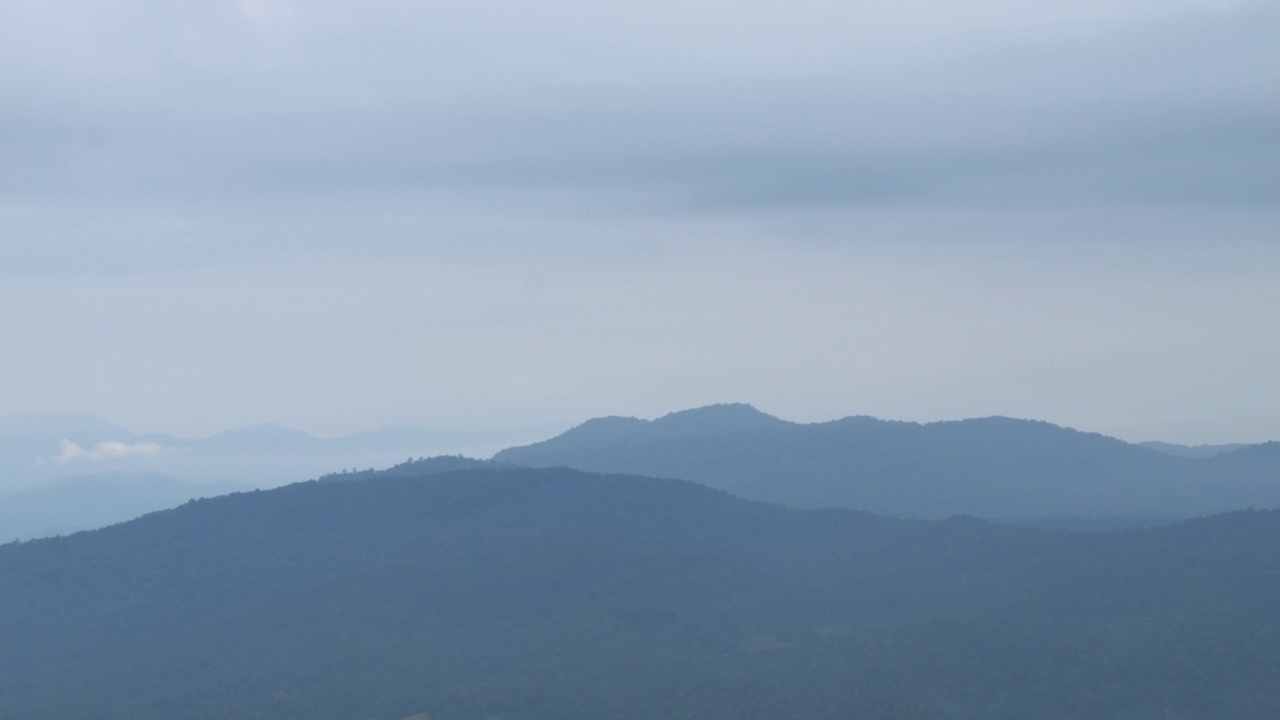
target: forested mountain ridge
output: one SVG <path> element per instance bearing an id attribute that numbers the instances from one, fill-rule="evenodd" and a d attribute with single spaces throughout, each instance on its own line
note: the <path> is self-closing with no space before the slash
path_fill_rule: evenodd
<path id="1" fill-rule="evenodd" d="M 1097 434 L 1077 431 L 1042 422 L 998 417 L 922 424 L 856 417 L 803 425 L 780 420 L 745 405 L 721 405 L 674 413 L 653 421 L 624 418 L 594 419 L 551 440 L 499 451 L 494 460 L 533 467 L 561 466 L 599 472 L 619 472 L 692 480 L 742 497 L 800 507 L 848 507 L 902 517 L 940 518 L 961 513 L 990 518 L 1036 518 L 1052 516 L 1110 516 L 1189 517 L 1252 507 L 1280 507 L 1280 442 L 1247 447 L 1202 458 L 1180 457 Z"/>
<path id="2" fill-rule="evenodd" d="M 257 717 L 394 720 L 425 711 L 434 719 L 539 718 L 991 718 L 1273 718 L 1280 709 L 1275 681 L 1280 655 L 1280 512 L 1234 513 L 1154 530 L 1080 535 L 997 526 L 967 517 L 934 522 L 897 520 L 846 510 L 801 511 L 748 502 L 686 482 L 558 470 L 472 469 L 423 477 L 383 475 L 354 482 L 314 482 L 199 501 L 99 531 L 0 547 L 0 716 L 33 720 Z"/>

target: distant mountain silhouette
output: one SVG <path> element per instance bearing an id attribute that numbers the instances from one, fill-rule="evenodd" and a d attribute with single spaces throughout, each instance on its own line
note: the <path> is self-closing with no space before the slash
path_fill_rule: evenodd
<path id="1" fill-rule="evenodd" d="M 90 442 L 105 437 L 115 437 L 119 439 L 134 438 L 133 434 L 117 425 L 101 418 L 86 414 L 41 415 L 25 413 L 0 416 L 0 438 L 11 437 L 44 437 L 56 440 L 66 438 L 76 442 Z"/>
<path id="2" fill-rule="evenodd" d="M 278 423 L 262 423 L 245 428 L 220 432 L 195 443 L 202 451 L 210 453 L 254 453 L 288 451 L 317 451 L 325 442 L 303 431 L 288 428 Z"/>
<path id="3" fill-rule="evenodd" d="M 997 526 L 968 517 L 934 522 L 895 520 L 847 510 L 797 511 L 738 499 L 691 483 L 564 470 L 475 469 L 418 477 L 381 474 L 356 482 L 314 482 L 202 500 L 98 531 L 0 547 L 0 717 L 46 720 L 114 719 L 398 720 L 405 717 L 553 720 L 682 718 L 1012 720 L 1032 717 L 1272 720 L 1280 711 L 1273 666 L 1280 653 L 1280 512 L 1235 513 L 1153 530 L 1080 535 Z"/>
<path id="4" fill-rule="evenodd" d="M 562 466 L 597 472 L 619 472 L 691 480 L 747 498 L 801 507 L 846 507 L 903 517 L 944 517 L 963 513 L 990 518 L 1040 518 L 1058 516 L 1188 517 L 1237 509 L 1280 506 L 1280 444 L 1248 447 L 1202 459 L 1180 457 L 1107 437 L 1039 422 L 998 417 L 923 424 L 851 417 L 825 423 L 797 424 L 774 418 L 746 405 L 720 405 L 674 413 L 653 421 L 614 417 L 592 420 L 553 439 L 496 453 L 496 461 L 532 467 Z"/>
<path id="5" fill-rule="evenodd" d="M 232 481 L 264 487 L 309 479 L 341 467 L 361 469 L 386 466 L 410 458 L 445 452 L 479 452 L 487 455 L 512 442 L 529 437 L 528 431 L 459 432 L 434 430 L 401 425 L 324 439 L 273 422 L 218 433 L 203 439 L 181 438 L 165 434 L 136 434 L 103 419 L 88 415 L 24 415 L 0 416 L 0 495 L 35 489 L 55 478 L 99 472 L 158 473 L 184 480 L 210 482 Z"/>
<path id="6" fill-rule="evenodd" d="M 1233 444 L 1204 444 L 1192 446 L 1172 443 L 1153 441 L 1137 443 L 1144 447 L 1177 456 L 1191 458 L 1206 458 L 1243 449 L 1250 445 L 1237 443 Z"/>
<path id="7" fill-rule="evenodd" d="M 27 539 L 66 534 L 103 527 L 133 519 L 147 513 L 171 508 L 193 499 L 210 497 L 251 489 L 247 486 L 228 483 L 187 483 L 156 473 L 118 473 L 105 472 L 59 479 L 37 489 L 0 497 L 0 539 Z"/>

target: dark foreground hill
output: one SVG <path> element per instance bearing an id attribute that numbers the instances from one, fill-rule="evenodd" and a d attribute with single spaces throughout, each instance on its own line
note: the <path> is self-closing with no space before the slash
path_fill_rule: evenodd
<path id="1" fill-rule="evenodd" d="M 261 718 L 265 720 L 396 720 L 425 712 L 434 720 L 621 718 L 1116 719 L 1270 719 L 1280 714 L 1280 513 L 1236 513 L 1154 530 L 1082 535 L 996 526 L 977 520 L 901 521 L 845 510 L 799 511 L 743 501 L 690 483 L 558 470 L 479 470 L 420 477 L 377 477 L 355 482 L 315 482 L 200 501 L 99 531 L 0 547 L 0 716 L 12 720 Z"/>
<path id="2" fill-rule="evenodd" d="M 496 461 L 534 467 L 561 466 L 596 472 L 617 472 L 692 480 L 742 497 L 800 507 L 847 507 L 902 517 L 940 518 L 963 513 L 988 518 L 1028 518 L 1113 516 L 1190 517 L 1239 509 L 1280 507 L 1280 442 L 1248 447 L 1203 458 L 1181 457 L 1103 436 L 1039 422 L 998 417 L 924 424 L 851 417 L 825 423 L 801 424 L 780 420 L 745 405 L 722 405 L 675 413 L 653 421 L 617 417 L 594 419 L 551 440 L 498 452 Z"/>

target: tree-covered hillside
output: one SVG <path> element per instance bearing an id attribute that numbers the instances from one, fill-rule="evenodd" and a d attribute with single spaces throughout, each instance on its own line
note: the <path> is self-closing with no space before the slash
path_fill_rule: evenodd
<path id="1" fill-rule="evenodd" d="M 99 531 L 0 547 L 0 717 L 25 720 L 192 718 L 393 720 L 424 712 L 434 719 L 723 718 L 1272 718 L 1280 711 L 1280 618 L 1280 513 L 1258 512 L 1225 515 L 1155 530 L 1081 535 L 995 526 L 978 520 L 903 521 L 843 510 L 799 511 L 743 501 L 690 483 L 559 470 L 477 470 L 416 477 L 377 477 L 355 482 L 316 482 L 204 500 Z"/>

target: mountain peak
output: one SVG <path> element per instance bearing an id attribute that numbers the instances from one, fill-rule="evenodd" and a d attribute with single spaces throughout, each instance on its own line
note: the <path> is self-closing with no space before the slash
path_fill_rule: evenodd
<path id="1" fill-rule="evenodd" d="M 750 404 L 740 403 L 726 403 L 706 406 L 670 413 L 651 422 L 657 428 L 682 432 L 712 432 L 735 431 L 750 427 L 771 426 L 785 421 L 760 411 Z"/>
<path id="2" fill-rule="evenodd" d="M 999 518 L 1075 515 L 1186 516 L 1246 507 L 1280 506 L 1280 489 L 1272 482 L 1280 451 L 1224 454 L 1219 462 L 1205 464 L 1161 454 L 1095 433 L 1082 432 L 1043 421 L 998 416 L 922 424 L 857 417 L 823 423 L 799 424 L 773 417 L 745 404 L 722 404 L 675 412 L 652 421 L 612 418 L 591 421 L 548 441 L 502 451 L 493 458 L 511 464 L 678 478 L 695 481 L 750 499 L 802 507 L 846 507 L 905 517 L 943 517 L 960 514 Z"/>
<path id="3" fill-rule="evenodd" d="M 238 451 L 259 452 L 271 449 L 290 447 L 309 447 L 317 445 L 320 441 L 306 432 L 290 428 L 275 422 L 266 422 L 235 430 L 223 431 L 207 438 L 203 443 L 205 447 L 221 451 L 234 450 Z"/>

